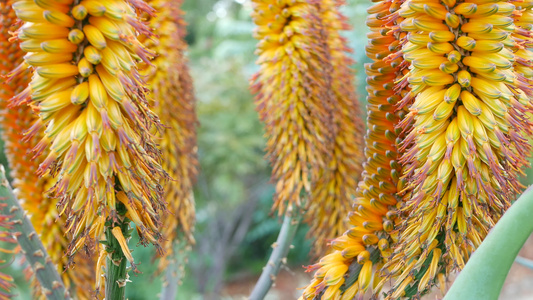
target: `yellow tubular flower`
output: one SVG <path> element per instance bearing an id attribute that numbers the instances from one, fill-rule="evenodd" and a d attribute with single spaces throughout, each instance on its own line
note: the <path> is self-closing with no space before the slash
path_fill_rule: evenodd
<path id="1" fill-rule="evenodd" d="M 142 61 L 149 63 L 152 54 L 135 38 L 139 33 L 150 35 L 148 28 L 138 20 L 137 13 L 148 10 L 154 12 L 142 1 L 107 0 L 103 1 L 89 0 L 60 0 L 14 1 L 13 6 L 18 18 L 25 22 L 15 34 L 26 54 L 24 62 L 35 70 L 31 83 L 31 104 L 39 114 L 40 124 L 46 128 L 44 136 L 33 150 L 37 158 L 47 148 L 47 155 L 38 169 L 38 175 L 45 176 L 49 174 L 53 177 L 51 195 L 59 199 L 60 214 L 65 213 L 68 217 L 66 227 L 71 239 L 68 255 L 72 255 L 83 246 L 90 251 L 95 245 L 94 241 L 103 235 L 105 220 L 117 221 L 117 193 L 122 192 L 128 197 L 121 201 L 129 213 L 137 213 L 140 217 L 134 221 L 139 232 L 143 243 L 147 241 L 157 244 L 159 237 L 159 213 L 165 210 L 161 187 L 167 176 L 159 164 L 159 154 L 150 129 L 159 125 L 157 117 L 149 110 L 145 95 L 145 83 L 136 70 L 136 64 Z"/>
<path id="2" fill-rule="evenodd" d="M 380 277 L 373 273 L 379 271 L 391 253 L 389 247 L 394 241 L 391 233 L 397 215 L 395 207 L 397 203 L 396 192 L 403 184 L 399 179 L 401 167 L 398 161 L 397 140 L 401 138 L 395 126 L 405 113 L 401 110 L 397 111 L 395 106 L 406 93 L 403 85 L 399 85 L 397 90 L 393 90 L 395 80 L 403 76 L 401 55 L 385 60 L 391 53 L 396 54 L 400 49 L 398 41 L 402 34 L 388 30 L 389 24 L 394 25 L 395 20 L 386 17 L 400 7 L 397 1 L 383 1 L 376 3 L 368 9 L 369 15 L 367 22 L 371 30 L 369 34 L 369 43 L 366 48 L 367 55 L 373 62 L 365 65 L 368 87 L 368 130 L 365 139 L 365 151 L 366 161 L 363 165 L 364 169 L 356 194 L 353 210 L 349 214 L 350 229 L 343 235 L 331 242 L 333 252 L 323 257 L 319 263 L 309 267 L 307 271 L 315 271 L 314 279 L 306 288 L 301 299 L 361 299 L 369 289 L 376 295 L 380 294 L 381 286 Z"/>
<path id="3" fill-rule="evenodd" d="M 326 249 L 327 240 L 335 238 L 347 230 L 347 217 L 361 171 L 364 155 L 362 146 L 364 124 L 363 124 L 354 85 L 354 74 L 350 67 L 354 62 L 347 54 L 353 51 L 347 46 L 347 40 L 340 35 L 341 31 L 350 29 L 345 17 L 339 11 L 340 6 L 344 5 L 344 1 L 336 0 L 324 0 L 320 2 L 319 10 L 327 37 L 327 43 L 333 69 L 331 84 L 335 99 L 336 105 L 333 112 L 333 117 L 337 130 L 332 158 L 326 168 L 321 170 L 318 182 L 313 188 L 311 201 L 307 216 L 311 227 L 308 235 L 314 239 L 314 254 L 320 257 Z"/>
<path id="4" fill-rule="evenodd" d="M 519 57 L 512 52 L 517 43 L 512 33 L 523 33 L 528 36 L 532 33 L 516 27 L 512 16 L 516 6 L 509 2 L 469 0 L 465 1 L 411 0 L 403 4 L 398 14 L 406 19 L 398 26 L 409 34 L 402 48 L 404 59 L 411 63 L 410 72 L 406 77 L 415 97 L 405 121 L 399 126 L 408 133 L 400 149 L 405 149 L 401 159 L 405 167 L 404 178 L 410 184 L 401 192 L 406 192 L 401 212 L 403 219 L 399 227 L 400 237 L 394 248 L 394 254 L 388 266 L 392 276 L 397 276 L 387 299 L 397 299 L 401 297 L 418 297 L 438 282 L 439 275 L 462 269 L 470 256 L 510 204 L 511 199 L 523 188 L 518 181 L 521 168 L 527 164 L 526 155 L 530 151 L 526 136 L 531 130 L 531 123 L 528 118 L 530 104 L 527 93 L 531 96 L 531 82 L 522 79 L 512 65 Z"/>
<path id="5" fill-rule="evenodd" d="M 152 73 L 148 82 L 152 91 L 152 96 L 155 102 L 154 110 L 166 127 L 163 131 L 160 146 L 162 153 L 162 164 L 164 168 L 174 180 L 169 182 L 165 188 L 165 196 L 170 214 L 163 216 L 161 231 L 165 239 L 162 245 L 164 253 L 160 260 L 158 270 L 162 271 L 168 264 L 170 259 L 175 256 L 176 246 L 179 239 L 186 239 L 190 244 L 194 243 L 193 230 L 195 219 L 193 188 L 197 173 L 197 165 L 196 127 L 198 123 L 195 112 L 195 101 L 192 80 L 189 74 L 185 53 L 187 46 L 185 40 L 186 26 L 181 9 L 182 1 L 160 0 L 147 1 L 152 7 L 158 11 L 158 15 L 150 20 L 150 26 L 154 28 L 158 35 L 155 43 L 146 45 L 159 55 L 153 62 L 157 70 L 149 69 Z"/>
<path id="6" fill-rule="evenodd" d="M 252 17 L 257 27 L 254 35 L 259 41 L 257 48 L 259 72 L 252 80 L 257 106 L 261 120 L 266 124 L 267 149 L 273 168 L 273 179 L 276 183 L 276 191 L 273 209 L 277 209 L 279 214 L 307 205 L 307 199 L 311 193 L 311 187 L 318 179 L 319 169 L 325 168 L 331 157 L 335 130 L 332 120 L 332 107 L 334 99 L 330 89 L 330 69 L 319 15 L 316 6 L 305 0 L 252 0 L 253 10 Z"/>
<path id="7" fill-rule="evenodd" d="M 16 107 L 8 106 L 9 100 L 28 85 L 30 78 L 29 72 L 25 72 L 20 76 L 11 79 L 9 83 L 2 85 L 0 108 L 2 109 L 1 117 L 5 151 L 9 162 L 15 192 L 23 207 L 27 211 L 36 231 L 39 235 L 53 262 L 57 267 L 67 288 L 80 299 L 91 299 L 91 280 L 93 276 L 93 266 L 89 259 L 83 258 L 76 260 L 76 270 L 64 270 L 68 263 L 68 258 L 63 255 L 68 245 L 68 239 L 63 235 L 64 218 L 59 218 L 55 202 L 45 194 L 49 187 L 50 177 L 40 178 L 35 174 L 41 160 L 32 158 L 31 149 L 38 143 L 38 135 L 26 141 L 24 134 L 38 119 L 29 106 L 23 105 Z M 5 76 L 14 68 L 22 62 L 24 53 L 19 49 L 18 45 L 7 41 L 10 31 L 16 29 L 10 27 L 17 17 L 11 7 L 11 3 L 1 3 L 1 28 L 0 45 L 4 58 L 2 66 L 1 75 Z M 44 297 L 37 281 L 33 280 L 35 297 Z"/>

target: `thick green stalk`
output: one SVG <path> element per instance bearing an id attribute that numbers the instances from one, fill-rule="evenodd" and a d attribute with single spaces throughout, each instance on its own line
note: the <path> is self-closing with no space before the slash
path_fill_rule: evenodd
<path id="1" fill-rule="evenodd" d="M 533 231 L 533 188 L 529 187 L 522 195 L 508 210 L 500 220 L 490 232 L 479 248 L 477 249 L 461 272 L 444 299 L 447 300 L 457 300 L 470 299 L 497 300 L 508 273 L 519 251 L 527 239 Z"/>
<path id="2" fill-rule="evenodd" d="M 127 241 L 130 235 L 129 222 L 125 217 L 124 220 L 110 226 L 106 226 L 106 250 L 108 253 L 106 260 L 106 272 L 105 295 L 105 299 L 110 300 L 124 300 L 125 298 L 126 283 L 128 282 L 127 265 L 127 260 L 121 248 L 120 244 L 113 234 L 112 231 L 113 228 L 119 226 L 125 239 Z M 111 221 L 107 222 L 111 224 Z"/>
<path id="3" fill-rule="evenodd" d="M 282 263 L 286 263 L 286 257 L 291 247 L 291 244 L 301 220 L 301 214 L 288 211 L 285 215 L 282 227 L 281 228 L 276 242 L 272 245 L 273 251 L 269 259 L 267 264 L 263 269 L 262 273 L 253 290 L 250 296 L 249 300 L 263 300 L 274 282 L 282 264 Z"/>
<path id="4" fill-rule="evenodd" d="M 0 164 L 0 201 L 7 204 L 4 209 L 3 214 L 10 215 L 13 223 L 13 234 L 20 246 L 22 252 L 26 258 L 42 288 L 42 292 L 48 299 L 52 300 L 71 299 L 67 289 L 65 287 L 55 265 L 52 262 L 49 256 L 31 223 L 25 215 L 23 210 L 15 196 L 7 180 L 4 167 Z"/>

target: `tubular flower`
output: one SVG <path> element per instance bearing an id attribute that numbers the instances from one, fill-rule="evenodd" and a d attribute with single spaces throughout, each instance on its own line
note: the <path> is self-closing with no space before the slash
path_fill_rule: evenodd
<path id="1" fill-rule="evenodd" d="M 395 206 L 398 200 L 395 195 L 398 188 L 402 189 L 403 182 L 399 180 L 401 169 L 398 159 L 397 142 L 401 139 L 400 132 L 395 127 L 405 113 L 401 110 L 396 111 L 395 106 L 407 92 L 405 88 L 393 89 L 395 80 L 402 78 L 404 66 L 401 55 L 396 55 L 394 59 L 384 59 L 399 51 L 400 33 L 388 29 L 397 21 L 389 18 L 389 14 L 399 8 L 399 2 L 393 1 L 378 2 L 368 9 L 367 23 L 372 31 L 368 34 L 369 43 L 366 47 L 366 53 L 373 62 L 365 65 L 367 76 L 368 89 L 367 121 L 368 129 L 365 139 L 365 151 L 366 161 L 363 165 L 362 179 L 359 183 L 352 211 L 348 215 L 351 228 L 341 236 L 331 242 L 333 252 L 323 257 L 319 263 L 308 267 L 308 271 L 315 271 L 314 279 L 306 288 L 301 299 L 361 299 L 370 288 L 376 296 L 381 289 L 380 278 L 373 274 L 380 270 L 391 253 L 389 246 L 395 241 L 390 233 L 394 227 L 397 214 Z"/>
<path id="2" fill-rule="evenodd" d="M 262 121 L 266 124 L 267 150 L 273 166 L 273 180 L 277 182 L 273 209 L 277 209 L 279 214 L 308 205 L 306 200 L 311 194 L 311 187 L 319 178 L 319 169 L 326 167 L 331 157 L 335 131 L 332 116 L 333 95 L 330 91 L 330 71 L 331 67 L 324 38 L 317 6 L 305 0 L 252 0 L 253 10 L 252 17 L 257 27 L 254 35 L 259 41 L 257 48 L 259 71 L 252 80 L 252 89 L 256 95 L 256 104 Z"/>
<path id="3" fill-rule="evenodd" d="M 517 1 L 513 3 L 516 5 L 516 9 L 513 15 L 514 19 L 514 24 L 519 28 L 512 33 L 516 43 L 514 49 L 515 58 L 514 67 L 518 77 L 517 79 L 523 83 L 519 86 L 527 95 L 528 91 L 528 83 L 530 86 L 533 79 L 533 53 L 530 48 L 533 48 L 533 38 L 530 33 L 533 31 L 533 3 L 525 1 Z M 531 94 L 531 90 L 529 90 L 529 94 Z"/>
<path id="4" fill-rule="evenodd" d="M 168 265 L 168 259 L 175 256 L 175 246 L 180 238 L 184 238 L 190 243 L 194 243 L 193 230 L 195 219 L 193 188 L 197 173 L 198 162 L 197 157 L 196 134 L 197 118 L 195 112 L 195 101 L 192 80 L 189 74 L 185 53 L 187 46 L 185 41 L 186 25 L 180 8 L 182 1 L 155 0 L 147 2 L 159 12 L 157 17 L 151 18 L 150 25 L 157 31 L 159 36 L 154 43 L 146 45 L 159 55 L 153 62 L 155 68 L 148 69 L 151 73 L 148 82 L 152 91 L 152 97 L 155 101 L 154 110 L 166 127 L 162 132 L 160 146 L 162 153 L 162 166 L 175 181 L 169 182 L 165 188 L 165 195 L 170 213 L 163 217 L 161 231 L 166 240 L 161 244 L 165 252 L 159 263 L 159 271 L 163 270 Z"/>
<path id="5" fill-rule="evenodd" d="M 360 117 L 359 103 L 356 97 L 354 85 L 354 74 L 350 68 L 354 62 L 347 54 L 353 51 L 347 46 L 347 40 L 340 35 L 341 31 L 350 29 L 345 17 L 340 13 L 339 8 L 345 2 L 338 0 L 322 0 L 319 6 L 320 15 L 327 37 L 327 43 L 333 69 L 331 84 L 335 99 L 335 105 L 333 112 L 333 117 L 337 130 L 332 157 L 328 165 L 322 170 L 316 185 L 312 189 L 312 199 L 307 214 L 311 228 L 308 236 L 315 238 L 314 251 L 317 256 L 323 254 L 326 249 L 326 240 L 334 238 L 342 234 L 347 228 L 346 217 L 349 211 L 359 177 L 364 156 L 362 149 L 364 125 Z"/>
<path id="6" fill-rule="evenodd" d="M 53 200 L 46 196 L 47 185 L 50 181 L 50 177 L 40 178 L 35 174 L 41 159 L 32 159 L 31 150 L 38 142 L 38 135 L 26 141 L 23 133 L 38 119 L 29 106 L 23 105 L 12 107 L 7 104 L 9 100 L 27 86 L 30 80 L 30 72 L 25 72 L 20 76 L 11 79 L 9 83 L 2 84 L 0 104 L 4 147 L 8 160 L 17 197 L 22 203 L 23 208 L 27 211 L 36 231 L 41 237 L 43 243 L 62 276 L 65 286 L 81 299 L 89 299 L 91 290 L 90 281 L 92 277 L 92 266 L 89 259 L 82 258 L 78 260 L 76 270 L 67 270 L 63 272 L 68 260 L 63 254 L 67 250 L 68 242 L 63 233 L 64 218 L 58 218 L 58 213 Z M 3 62 L 0 75 L 5 76 L 23 60 L 23 53 L 17 45 L 8 41 L 9 31 L 14 29 L 11 25 L 17 17 L 11 7 L 11 3 L 1 2 L 0 7 L 1 28 L 0 45 L 2 52 Z M 40 288 L 34 288 L 35 292 L 39 291 L 36 296 L 40 296 Z M 38 284 L 37 280 L 33 280 L 34 286 Z"/>
<path id="7" fill-rule="evenodd" d="M 403 191 L 405 195 L 401 211 L 402 223 L 399 227 L 400 237 L 394 248 L 394 254 L 387 266 L 391 276 L 397 276 L 387 298 L 418 297 L 449 272 L 462 269 L 470 256 L 510 204 L 510 200 L 523 188 L 517 180 L 521 168 L 527 164 L 526 153 L 530 152 L 526 136 L 532 129 L 528 118 L 531 87 L 513 68 L 513 64 L 518 58 L 511 49 L 517 44 L 511 33 L 532 34 L 515 26 L 512 17 L 515 7 L 512 3 L 493 1 L 430 1 L 412 0 L 403 3 L 398 15 L 405 18 L 399 26 L 401 30 L 408 32 L 407 39 L 402 48 L 404 59 L 411 63 L 410 72 L 404 77 L 410 84 L 412 94 L 415 98 L 409 113 L 398 126 L 408 133 L 400 148 L 403 152 L 401 161 L 404 165 L 404 178 L 409 184 Z"/>
<path id="8" fill-rule="evenodd" d="M 39 126 L 46 127 L 45 134 L 34 149 L 35 158 L 48 148 L 48 154 L 38 168 L 38 174 L 42 176 L 51 175 L 53 179 L 50 195 L 59 199 L 58 205 L 60 214 L 67 214 L 67 233 L 73 238 L 67 254 L 72 255 L 83 246 L 90 252 L 95 240 L 103 235 L 105 220 L 117 221 L 116 201 L 121 201 L 127 209 L 126 216 L 135 223 L 143 242 L 149 241 L 156 244 L 159 237 L 159 213 L 165 210 L 161 185 L 168 177 L 159 164 L 159 154 L 150 129 L 159 125 L 157 117 L 148 108 L 143 80 L 136 70 L 137 63 L 141 61 L 148 63 L 152 55 L 136 38 L 139 33 L 150 35 L 149 29 L 136 17 L 138 12 L 150 10 L 143 1 L 108 0 L 104 1 L 86 0 L 80 2 L 71 0 L 44 0 L 40 1 L 14 1 L 13 7 L 19 19 L 25 22 L 13 37 L 20 41 L 20 47 L 26 52 L 25 61 L 19 70 L 28 64 L 35 71 L 29 88 L 20 95 L 28 94 L 32 105 L 39 114 L 40 122 L 29 132 L 36 132 Z M 122 192 L 128 197 L 117 199 L 118 192 Z"/>

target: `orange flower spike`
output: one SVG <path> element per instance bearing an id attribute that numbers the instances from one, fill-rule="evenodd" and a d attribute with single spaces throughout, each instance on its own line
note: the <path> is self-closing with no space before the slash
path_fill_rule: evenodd
<path id="1" fill-rule="evenodd" d="M 395 112 L 394 105 L 402 101 L 407 105 L 411 100 L 404 84 L 399 84 L 395 91 L 391 82 L 399 80 L 404 76 L 401 56 L 395 54 L 400 50 L 397 41 L 401 36 L 388 26 L 394 26 L 395 20 L 387 16 L 402 2 L 390 1 L 382 1 L 367 9 L 371 15 L 366 20 L 372 30 L 369 34 L 370 42 L 366 48 L 367 54 L 374 62 L 365 65 L 369 92 L 367 125 L 368 129 L 365 139 L 365 149 L 366 161 L 363 165 L 364 171 L 356 193 L 352 212 L 348 213 L 350 229 L 331 243 L 334 251 L 322 258 L 321 262 L 309 270 L 316 270 L 313 283 L 306 288 L 301 299 L 351 299 L 355 296 L 362 297 L 370 288 L 374 295 L 379 295 L 382 284 L 372 285 L 372 278 L 377 278 L 380 268 L 390 255 L 390 249 L 384 246 L 394 243 L 389 233 L 397 215 L 395 206 L 400 198 L 394 196 L 397 191 L 402 189 L 403 183 L 398 180 L 401 169 L 397 152 L 397 142 L 403 138 L 400 131 L 395 130 L 395 126 L 402 118 L 405 113 L 402 108 Z M 323 280 L 325 275 L 332 269 L 339 270 L 346 270 L 343 276 L 345 280 L 342 285 L 333 285 Z"/>
<path id="2" fill-rule="evenodd" d="M 307 213 L 307 218 L 311 227 L 308 236 L 314 240 L 314 254 L 318 256 L 323 254 L 327 248 L 327 241 L 341 235 L 348 227 L 346 216 L 349 211 L 362 168 L 364 158 L 363 147 L 363 131 L 364 125 L 360 116 L 359 102 L 357 98 L 354 84 L 355 78 L 354 74 L 350 67 L 355 62 L 347 55 L 353 51 L 347 45 L 346 39 L 341 36 L 341 30 L 350 30 L 350 26 L 346 21 L 346 17 L 340 13 L 340 7 L 344 5 L 344 1 L 334 0 L 322 0 L 319 6 L 319 11 L 327 38 L 327 43 L 330 59 L 333 69 L 331 84 L 336 103 L 333 113 L 333 117 L 337 131 L 335 137 L 332 159 L 326 167 L 320 171 L 319 179 L 313 188 L 310 206 Z"/>

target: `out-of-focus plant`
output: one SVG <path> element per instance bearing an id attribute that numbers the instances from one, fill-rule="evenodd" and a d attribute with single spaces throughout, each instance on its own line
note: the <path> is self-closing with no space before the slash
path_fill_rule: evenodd
<path id="1" fill-rule="evenodd" d="M 401 56 L 391 61 L 386 59 L 387 55 L 397 53 L 400 35 L 392 32 L 388 34 L 384 26 L 389 21 L 379 19 L 399 4 L 393 1 L 383 1 L 375 4 L 368 9 L 367 25 L 372 29 L 368 35 L 369 42 L 365 50 L 372 63 L 365 65 L 367 77 L 367 90 L 369 94 L 367 98 L 367 134 L 365 138 L 365 150 L 366 160 L 361 180 L 358 187 L 352 210 L 349 214 L 350 229 L 341 236 L 331 242 L 332 252 L 324 257 L 317 263 L 309 267 L 308 271 L 316 270 L 314 278 L 304 291 L 302 299 L 351 299 L 355 297 L 363 297 L 368 289 L 375 286 L 372 281 L 373 273 L 381 268 L 390 255 L 390 245 L 393 241 L 391 234 L 397 214 L 394 207 L 398 200 L 395 195 L 402 185 L 397 142 L 401 139 L 400 132 L 395 130 L 395 125 L 404 114 L 401 110 L 395 113 L 395 106 L 408 91 L 404 88 L 393 90 L 393 82 L 403 76 L 403 69 Z M 375 292 L 379 292 L 378 286 Z"/>
<path id="2" fill-rule="evenodd" d="M 174 299 L 180 279 L 184 274 L 184 265 L 179 263 L 180 258 L 185 259 L 188 248 L 194 244 L 193 232 L 195 217 L 193 186 L 195 182 L 198 169 L 196 135 L 197 119 L 195 109 L 195 99 L 193 85 L 187 65 L 188 61 L 185 55 L 187 45 L 184 39 L 186 35 L 186 24 L 183 19 L 184 14 L 181 9 L 182 1 L 153 0 L 148 2 L 159 14 L 155 17 L 150 18 L 150 24 L 158 34 L 157 38 L 147 41 L 147 46 L 158 55 L 152 62 L 154 67 L 148 66 L 145 71 L 149 77 L 148 83 L 150 87 L 154 103 L 154 112 L 158 115 L 165 127 L 162 131 L 161 136 L 160 148 L 162 152 L 162 166 L 173 179 L 164 188 L 164 196 L 168 204 L 169 213 L 163 216 L 160 230 L 166 240 L 162 244 L 163 254 L 159 259 L 158 272 L 165 272 L 164 289 L 160 299 Z"/>
<path id="3" fill-rule="evenodd" d="M 319 178 L 313 188 L 309 206 L 305 218 L 310 225 L 309 237 L 314 241 L 313 251 L 315 256 L 323 255 L 327 248 L 328 241 L 348 230 L 347 217 L 362 169 L 363 157 L 363 123 L 355 90 L 355 75 L 351 67 L 355 63 L 349 55 L 352 51 L 347 44 L 347 39 L 341 35 L 351 29 L 340 9 L 344 5 L 344 1 L 334 0 L 325 0 L 320 2 L 319 9 L 319 14 L 323 24 L 328 53 L 332 67 L 331 88 L 335 99 L 333 108 L 332 119 L 336 128 L 331 159 L 325 168 L 320 171 Z"/>

